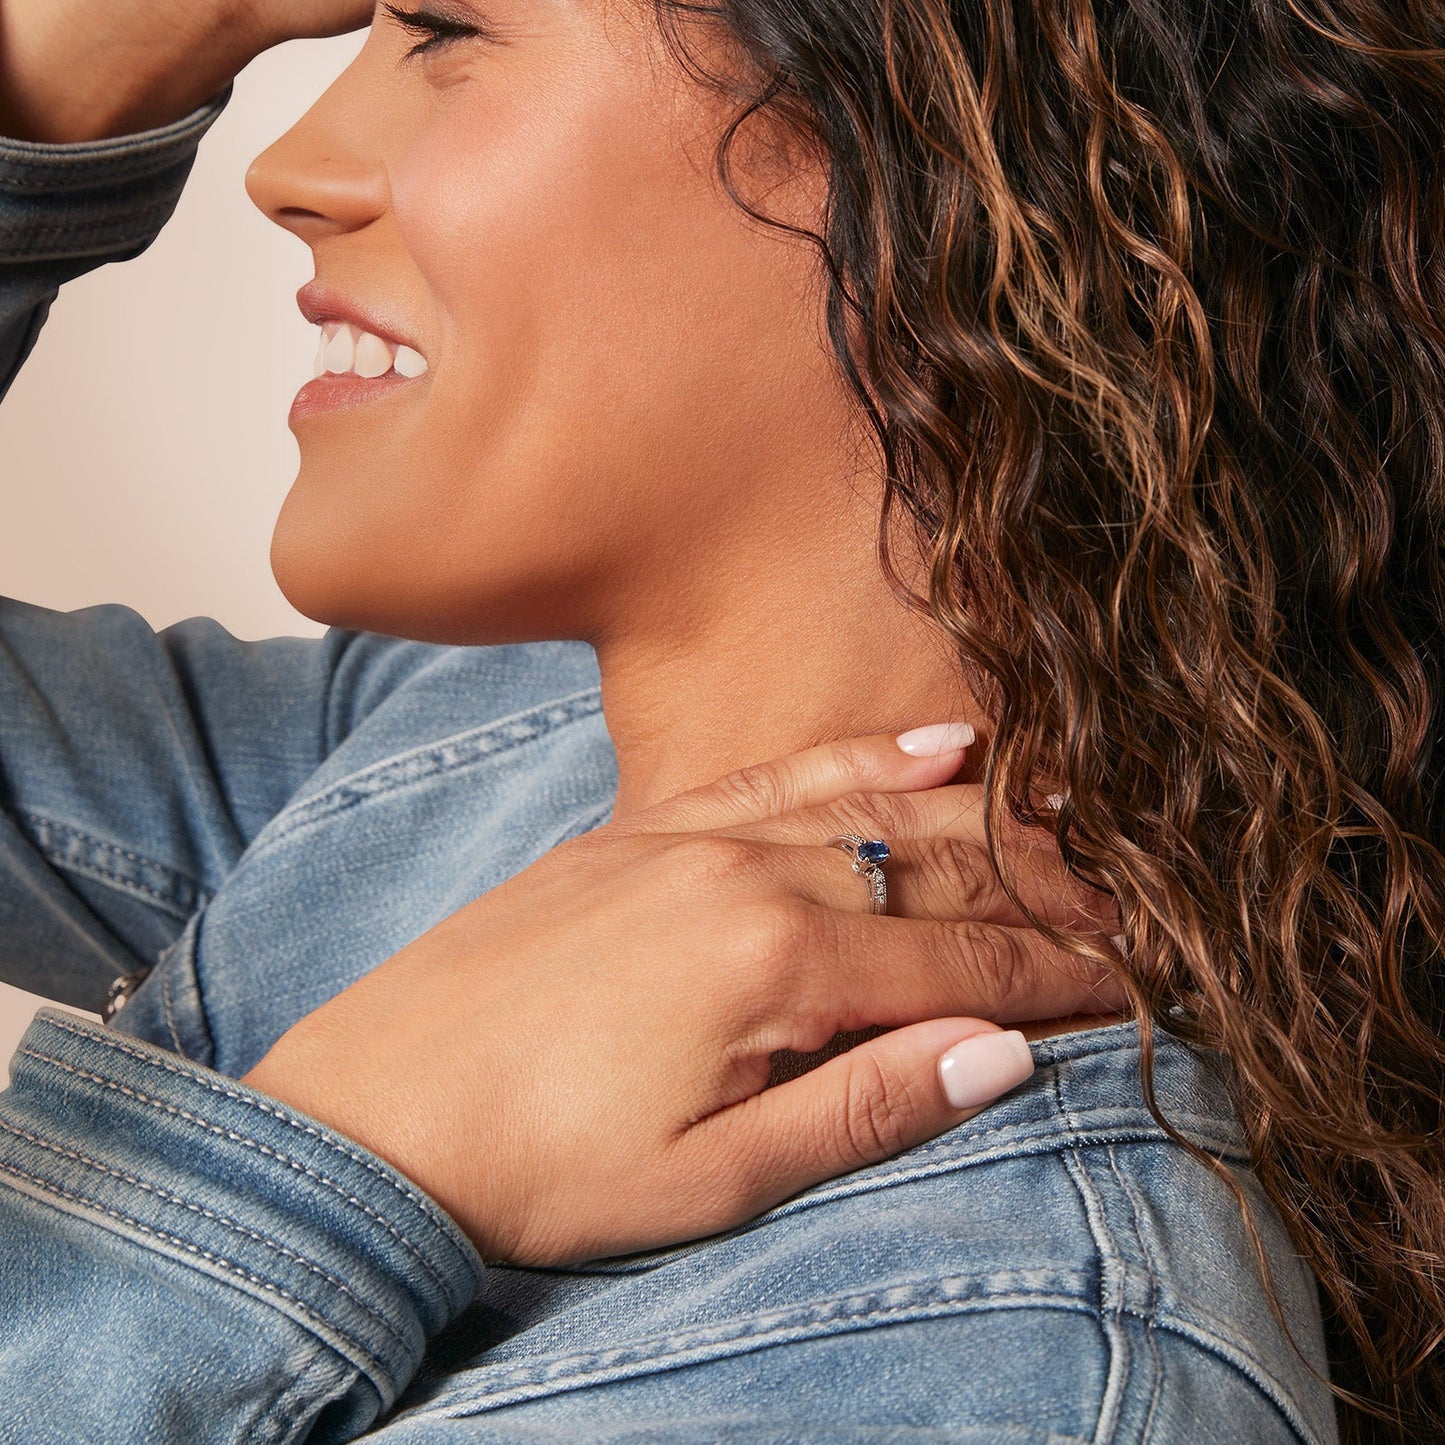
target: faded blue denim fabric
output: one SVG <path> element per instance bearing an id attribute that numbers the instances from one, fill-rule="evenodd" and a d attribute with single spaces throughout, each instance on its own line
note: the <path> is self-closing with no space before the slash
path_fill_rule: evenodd
<path id="1" fill-rule="evenodd" d="M 367 1150 L 235 1081 L 285 1028 L 452 911 L 611 814 L 617 764 L 602 717 L 595 654 L 580 642 L 451 649 L 334 629 L 321 639 L 245 643 L 201 617 L 158 632 L 124 606 L 60 613 L 0 600 L 0 971 L 8 981 L 95 1010 L 118 975 L 144 979 L 110 1028 L 47 1009 L 24 1037 L 0 1104 L 0 1442 L 333 1442 L 566 1442 L 1157 1442 L 1161 1445 L 1331 1445 L 1337 1438 L 1327 1390 L 1316 1287 L 1250 1172 L 1219 1059 L 1161 1039 L 1155 1081 L 1164 1111 L 1194 1142 L 1236 1168 L 1263 1234 L 1297 1354 L 1272 1318 L 1231 1195 L 1211 1173 L 1162 1135 L 1141 1103 L 1135 1026 L 1094 1029 L 1034 1044 L 1038 1074 L 990 1110 L 927 1145 L 804 1193 L 743 1228 L 677 1249 L 561 1270 L 487 1267 L 437 1205 Z M 13 375 L 64 279 L 143 248 L 168 215 L 221 98 L 175 126 L 117 142 L 62 148 L 0 141 L 0 381 Z"/>

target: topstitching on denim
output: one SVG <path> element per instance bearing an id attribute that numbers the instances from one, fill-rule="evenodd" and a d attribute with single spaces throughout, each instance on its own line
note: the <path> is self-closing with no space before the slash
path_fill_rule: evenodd
<path id="1" fill-rule="evenodd" d="M 1164 1271 L 1152 1251 L 1143 1225 L 1140 1199 L 1134 1187 L 1129 1183 L 1127 1170 L 1120 1168 L 1115 1146 L 1109 1144 L 1104 1151 L 1112 1177 L 1127 1202 L 1130 1232 L 1136 1242 L 1147 1281 L 1148 1296 L 1145 1303 L 1144 1334 L 1149 1356 L 1151 1386 L 1144 1421 L 1140 1429 L 1140 1438 L 1146 1441 L 1151 1438 L 1151 1426 L 1159 1406 L 1163 1385 L 1163 1365 L 1155 1329 L 1156 1322 L 1162 1314 L 1160 1295 L 1160 1281 Z"/>
<path id="2" fill-rule="evenodd" d="M 105 1163 L 78 1149 L 63 1146 L 0 1120 L 0 1131 L 24 1140 L 39 1150 L 57 1155 L 109 1179 L 204 1219 L 223 1229 L 256 1243 L 314 1275 L 345 1296 L 406 1351 L 414 1345 L 394 1323 L 359 1295 L 340 1277 L 277 1240 L 226 1215 L 186 1199 L 163 1187 Z M 49 1057 L 32 1051 L 30 1056 L 54 1063 Z M 47 1187 L 56 1187 L 52 1181 L 35 1181 Z M 0 1164 L 0 1170 L 14 1168 L 10 1165 Z"/>
<path id="3" fill-rule="evenodd" d="M 178 166 L 177 145 L 205 134 L 233 92 L 229 84 L 215 98 L 188 115 L 144 133 L 83 142 L 61 148 L 49 143 L 0 137 L 0 187 L 6 190 L 31 188 L 53 194 L 84 187 L 107 193 L 108 210 L 114 213 L 131 210 L 130 206 L 117 207 L 117 193 L 138 180 L 172 174 Z"/>
<path id="4" fill-rule="evenodd" d="M 47 1023 L 56 1028 L 98 1042 L 151 1068 L 183 1077 L 197 1086 L 266 1115 L 312 1139 L 364 1168 L 388 1189 L 400 1195 L 421 1211 L 459 1256 L 463 1251 L 457 1240 L 458 1226 L 428 1197 L 400 1182 L 402 1178 L 380 1168 L 373 1158 L 357 1148 L 349 1148 L 300 1117 L 253 1094 L 226 1085 L 181 1062 L 157 1056 L 122 1042 L 119 1037 L 96 1028 L 74 1025 L 53 1013 L 46 1013 Z M 35 1057 L 214 1133 L 229 1137 L 310 1178 L 338 1195 L 384 1228 L 429 1273 L 452 1309 L 460 1307 L 446 1277 L 393 1223 L 333 1179 L 289 1155 L 217 1125 L 181 1107 L 38 1052 L 21 1049 Z"/>
<path id="5" fill-rule="evenodd" d="M 103 838 L 73 824 L 27 808 L 17 815 L 29 825 L 29 834 L 36 848 L 55 866 L 127 894 L 184 921 L 211 900 L 214 890 L 177 868 Z"/>
<path id="6" fill-rule="evenodd" d="M 312 1307 L 275 1281 L 267 1280 L 234 1260 L 134 1217 L 110 1203 L 87 1196 L 9 1164 L 0 1162 L 0 1175 L 6 1176 L 19 1192 L 98 1223 L 97 1215 L 120 1227 L 120 1233 L 133 1232 L 166 1247 L 161 1252 L 195 1268 L 195 1260 L 228 1278 L 282 1302 L 285 1312 L 370 1376 L 384 1395 L 390 1390 L 390 1377 L 383 1361 L 333 1320 L 319 1314 Z"/>
<path id="7" fill-rule="evenodd" d="M 314 1422 L 308 1406 L 319 1400 L 334 1399 L 345 1381 L 333 1360 L 323 1353 L 318 1355 L 305 1365 L 280 1393 L 265 1414 L 256 1424 L 248 1445 L 280 1445 L 298 1438 L 300 1432 L 309 1431 Z"/>
<path id="8" fill-rule="evenodd" d="M 1093 1314 L 1091 1275 L 1066 1269 L 1042 1268 L 999 1271 L 988 1275 L 940 1276 L 816 1299 L 799 1304 L 681 1328 L 612 1347 L 510 1363 L 486 1363 L 452 1373 L 446 1389 L 415 1411 L 414 1418 L 470 1416 L 560 1393 L 598 1386 L 809 1340 L 970 1313 L 1026 1308 Z"/>
<path id="9" fill-rule="evenodd" d="M 83 244 L 71 244 L 66 249 L 66 259 L 79 259 L 92 256 L 108 256 L 113 252 L 140 248 L 147 244 L 174 209 L 174 200 L 168 199 L 131 216 L 114 220 L 96 218 Z M 0 262 L 19 263 L 35 259 L 50 259 L 55 255 L 57 243 L 69 240 L 74 234 L 74 222 L 60 223 L 21 220 L 9 222 L 5 232 L 5 244 L 0 247 Z"/>
<path id="10" fill-rule="evenodd" d="M 489 761 L 517 747 L 539 739 L 567 725 L 593 716 L 601 711 L 600 688 L 593 686 L 580 692 L 546 702 L 462 732 L 388 756 L 327 785 L 321 792 L 295 799 L 259 831 L 248 852 L 252 860 L 283 840 L 377 797 Z"/>

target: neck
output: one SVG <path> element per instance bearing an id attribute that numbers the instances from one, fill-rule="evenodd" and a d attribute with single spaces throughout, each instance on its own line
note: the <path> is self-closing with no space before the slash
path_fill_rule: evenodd
<path id="1" fill-rule="evenodd" d="M 953 650 L 938 625 L 891 594 L 876 554 L 877 497 L 854 497 L 821 535 L 816 515 L 802 536 L 773 533 L 753 552 L 729 550 L 726 574 L 709 586 L 695 573 L 657 572 L 651 602 L 626 608 L 630 630 L 596 638 L 604 713 L 618 761 L 619 785 L 612 817 L 620 819 L 680 792 L 706 784 L 741 766 L 787 755 L 827 741 L 954 720 L 981 720 Z"/>

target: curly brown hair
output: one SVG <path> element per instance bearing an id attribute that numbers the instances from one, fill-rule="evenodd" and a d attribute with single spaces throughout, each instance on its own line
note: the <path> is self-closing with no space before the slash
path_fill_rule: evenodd
<path id="1" fill-rule="evenodd" d="M 814 241 L 827 268 L 831 345 L 880 445 L 887 476 L 879 555 L 897 594 L 945 628 L 995 728 L 985 774 L 993 841 L 1006 818 L 1054 828 L 1071 869 L 1119 901 L 1130 945 L 1124 978 L 1142 1024 L 1144 1099 L 1174 1139 L 1227 1178 L 1227 1167 L 1181 1139 L 1159 1114 L 1151 1088 L 1154 1027 L 1228 1053 L 1257 1174 L 1323 1286 L 1334 1388 L 1347 1441 L 1445 1439 L 1445 690 L 1445 7 L 1432 0 L 784 0 L 657 1 L 664 37 L 697 78 L 728 85 L 694 56 L 685 21 L 718 17 L 749 60 L 750 82 L 716 160 L 729 195 L 764 223 L 732 184 L 727 153 L 743 120 L 769 108 L 822 147 L 830 177 L 826 222 Z M 888 555 L 889 515 L 902 502 L 929 564 L 927 596 L 909 591 Z"/>

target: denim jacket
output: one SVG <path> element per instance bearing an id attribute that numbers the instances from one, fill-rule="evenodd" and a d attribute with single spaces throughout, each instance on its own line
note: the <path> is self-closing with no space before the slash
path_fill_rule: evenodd
<path id="1" fill-rule="evenodd" d="M 740 1229 L 683 1247 L 567 1268 L 488 1267 L 439 1206 L 377 1156 L 237 1081 L 287 1027 L 446 915 L 611 814 L 617 766 L 601 711 L 595 653 L 581 642 L 451 648 L 334 629 L 321 638 L 242 642 L 205 617 L 155 631 L 124 605 L 57 612 L 0 600 L 0 969 L 8 982 L 93 1011 L 121 975 L 139 984 L 110 1027 L 44 1009 L 22 1040 L 0 1108 L 0 1442 L 332 1442 L 358 1437 L 409 1442 L 770 1441 L 1161 1442 L 1186 1445 L 1336 1441 L 1316 1286 L 1251 1172 L 1223 1060 L 1162 1038 L 1155 1080 L 1163 1110 L 1192 1141 L 1234 1167 L 1261 1229 L 1292 1343 L 1271 1313 L 1234 1201 L 1219 1180 L 1160 1131 L 1141 1102 L 1136 1027 L 1103 1027 L 1035 1043 L 1036 1076 L 975 1119 L 902 1156 L 807 1191 Z M 144 249 L 168 217 L 222 97 L 174 125 L 119 140 L 65 147 L 0 141 L 0 386 L 8 385 L 66 279 Z"/>

